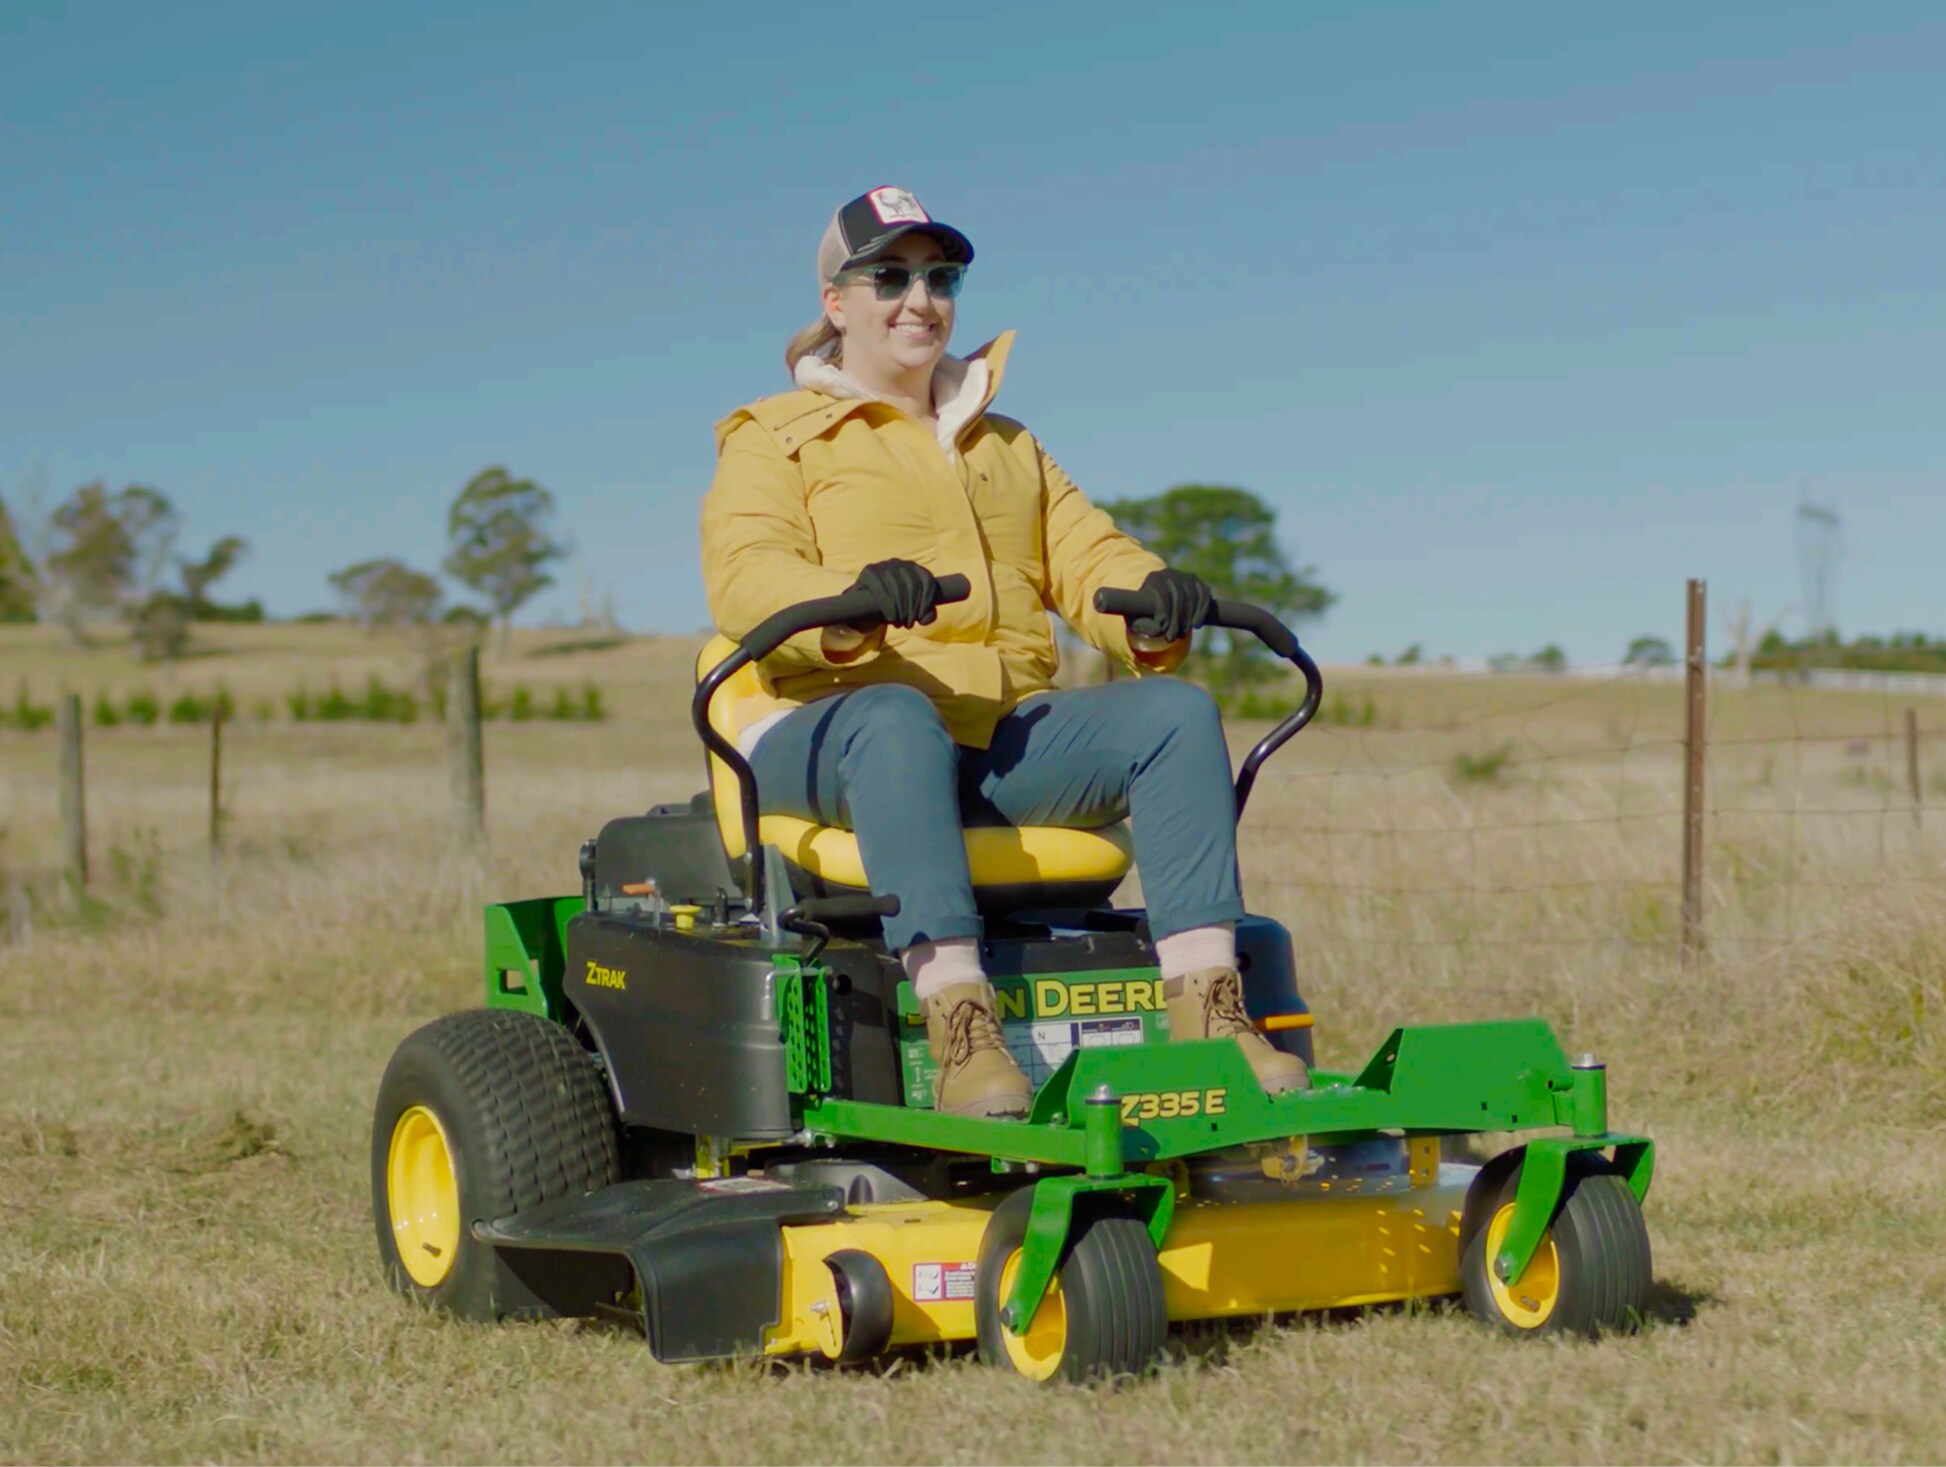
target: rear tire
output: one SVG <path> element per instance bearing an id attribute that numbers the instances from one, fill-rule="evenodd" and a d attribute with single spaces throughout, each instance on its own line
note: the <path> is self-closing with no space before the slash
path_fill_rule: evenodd
<path id="1" fill-rule="evenodd" d="M 1631 1333 L 1639 1328 L 1648 1308 L 1652 1282 L 1652 1251 L 1639 1205 L 1621 1172 L 1596 1153 L 1570 1153 L 1562 1200 L 1525 1274 L 1510 1287 L 1492 1273 L 1492 1262 L 1510 1220 L 1521 1167 L 1482 1173 L 1481 1208 L 1469 1196 L 1467 1211 L 1480 1219 L 1464 1246 L 1461 1269 L 1465 1301 L 1471 1312 L 1504 1332 L 1516 1335 Z"/>
<path id="2" fill-rule="evenodd" d="M 401 1042 L 380 1082 L 371 1136 L 371 1177 L 374 1223 L 382 1270 L 394 1290 L 465 1318 L 543 1317 L 553 1312 L 501 1263 L 494 1249 L 472 1237 L 473 1222 L 500 1219 L 547 1201 L 584 1194 L 611 1184 L 618 1175 L 617 1127 L 607 1088 L 593 1060 L 563 1027 L 539 1016 L 505 1010 L 476 1010 L 438 1018 Z"/>
<path id="3" fill-rule="evenodd" d="M 1160 1265 L 1146 1226 L 1136 1218 L 1118 1212 L 1076 1217 L 1070 1231 L 1068 1249 L 1033 1320 L 1024 1335 L 1012 1335 L 1001 1323 L 1000 1312 L 1017 1272 L 1032 1202 L 1032 1187 L 1017 1190 L 994 1211 L 983 1236 L 975 1281 L 975 1315 L 980 1357 L 988 1364 L 1008 1366 L 1032 1379 L 1080 1382 L 1144 1374 L 1152 1368 L 1165 1343 L 1167 1321 Z"/>

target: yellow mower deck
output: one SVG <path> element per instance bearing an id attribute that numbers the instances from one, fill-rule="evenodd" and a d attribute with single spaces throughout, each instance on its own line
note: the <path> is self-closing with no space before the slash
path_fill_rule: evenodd
<path id="1" fill-rule="evenodd" d="M 1336 1308 L 1459 1294 L 1461 1290 L 1459 1240 L 1462 1207 L 1476 1168 L 1434 1163 L 1414 1168 L 1410 1186 L 1363 1190 L 1356 1180 L 1294 1186 L 1290 1200 L 1230 1202 L 1179 1200 L 1159 1255 L 1168 1319 L 1186 1321 Z M 782 1317 L 764 1341 L 768 1355 L 839 1353 L 837 1283 L 825 1260 L 844 1249 L 857 1249 L 882 1263 L 894 1289 L 892 1347 L 969 1340 L 975 1337 L 974 1270 L 993 1199 L 858 1206 L 831 1222 L 785 1227 Z"/>

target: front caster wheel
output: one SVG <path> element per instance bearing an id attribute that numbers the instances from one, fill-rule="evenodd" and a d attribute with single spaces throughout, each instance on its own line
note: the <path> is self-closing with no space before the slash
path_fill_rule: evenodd
<path id="1" fill-rule="evenodd" d="M 1076 1218 L 1067 1252 L 1025 1333 L 1016 1335 L 1001 1324 L 1000 1311 L 1018 1275 L 1032 1199 L 1032 1187 L 1015 1192 L 993 1212 L 983 1236 L 975 1281 L 975 1316 L 980 1357 L 988 1364 L 1005 1365 L 1032 1379 L 1078 1382 L 1147 1372 L 1163 1348 L 1167 1325 L 1161 1270 L 1147 1228 L 1138 1219 L 1117 1213 Z"/>
<path id="2" fill-rule="evenodd" d="M 1652 1279 L 1650 1243 L 1637 1200 L 1624 1178 L 1608 1160 L 1592 1153 L 1574 1153 L 1569 1159 L 1562 1200 L 1523 1276 L 1510 1284 L 1501 1280 L 1491 1266 L 1511 1224 L 1521 1168 L 1483 1170 L 1482 1182 L 1494 1192 L 1466 1210 L 1479 1219 L 1465 1244 L 1461 1268 L 1465 1301 L 1471 1313 L 1514 1335 L 1628 1333 L 1638 1329 L 1647 1309 Z"/>

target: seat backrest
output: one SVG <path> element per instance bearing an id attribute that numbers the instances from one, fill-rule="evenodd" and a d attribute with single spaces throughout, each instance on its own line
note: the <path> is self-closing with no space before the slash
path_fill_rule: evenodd
<path id="1" fill-rule="evenodd" d="M 745 854 L 739 788 L 735 775 L 721 758 L 711 752 L 707 757 L 710 791 L 719 829 L 727 856 L 734 861 Z M 745 699 L 762 694 L 761 681 L 754 663 L 741 668 L 717 692 L 710 705 L 709 716 L 712 729 L 734 746 L 738 733 L 737 706 Z M 698 683 L 737 648 L 737 644 L 720 634 L 712 636 L 698 655 L 696 677 Z"/>

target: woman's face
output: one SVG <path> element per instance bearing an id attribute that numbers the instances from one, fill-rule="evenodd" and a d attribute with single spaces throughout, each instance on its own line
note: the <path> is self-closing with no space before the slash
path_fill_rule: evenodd
<path id="1" fill-rule="evenodd" d="M 896 241 L 872 263 L 897 263 L 913 267 L 913 279 L 903 297 L 890 301 L 878 301 L 870 279 L 825 286 L 823 297 L 826 314 L 844 335 L 843 362 L 846 371 L 863 379 L 888 381 L 925 375 L 926 381 L 946 350 L 953 329 L 955 301 L 932 296 L 925 285 L 923 268 L 947 259 L 939 243 L 931 237 L 911 233 Z"/>

